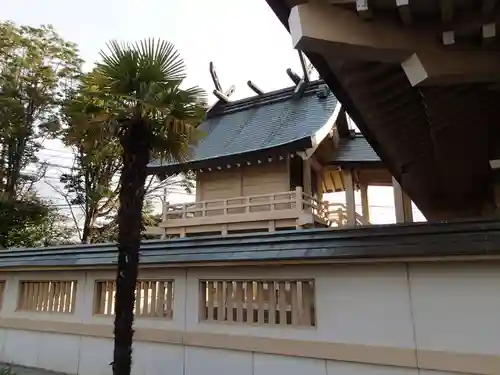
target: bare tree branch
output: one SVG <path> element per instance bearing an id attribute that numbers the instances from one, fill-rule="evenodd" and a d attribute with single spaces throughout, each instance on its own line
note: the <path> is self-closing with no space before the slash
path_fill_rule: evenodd
<path id="1" fill-rule="evenodd" d="M 49 183 L 51 182 L 44 181 L 47 185 L 51 187 L 52 189 L 63 197 L 66 202 L 76 228 L 80 242 L 82 240 L 82 236 L 80 228 L 79 223 L 74 212 L 73 207 L 70 202 L 69 195 L 53 184 Z"/>

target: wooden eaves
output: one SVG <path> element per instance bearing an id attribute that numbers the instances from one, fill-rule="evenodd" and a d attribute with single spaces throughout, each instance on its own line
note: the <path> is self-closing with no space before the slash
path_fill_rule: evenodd
<path id="1" fill-rule="evenodd" d="M 301 40 L 292 35 L 292 42 L 304 51 L 380 157 L 413 200 L 430 220 L 451 219 L 491 215 L 495 209 L 493 177 L 488 161 L 498 158 L 500 131 L 496 123 L 500 113 L 498 83 L 500 68 L 496 34 L 492 36 L 492 24 L 497 25 L 499 10 L 490 0 L 457 2 L 446 0 L 439 2 L 426 2 L 415 0 L 407 4 L 401 1 L 387 2 L 377 0 L 365 3 L 370 5 L 370 9 L 356 8 L 357 1 L 304 1 L 266 0 L 285 27 L 289 28 L 291 10 L 298 5 L 322 7 L 319 14 L 346 14 L 344 26 L 361 33 L 367 30 L 399 30 L 401 35 L 418 35 L 427 51 L 432 47 L 439 59 L 432 61 L 428 58 L 431 54 L 420 54 L 416 70 L 408 69 L 402 62 L 412 65 L 414 56 L 410 53 L 415 44 L 407 43 L 400 35 L 383 46 L 384 39 L 374 31 L 369 35 L 378 51 L 367 43 L 362 49 L 334 43 L 343 35 L 334 34 L 337 23 L 324 23 L 329 30 L 324 35 L 329 42 L 310 40 L 311 34 Z M 402 48 L 388 53 L 392 43 Z M 425 9 L 425 4 L 436 4 L 431 9 Z"/>

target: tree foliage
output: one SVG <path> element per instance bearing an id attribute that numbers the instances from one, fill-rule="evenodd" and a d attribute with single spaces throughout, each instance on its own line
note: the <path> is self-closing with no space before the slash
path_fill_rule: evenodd
<path id="1" fill-rule="evenodd" d="M 50 207 L 50 202 L 42 202 L 34 197 L 32 198 L 11 202 L 4 200 L 0 200 L 0 228 L 8 227 L 10 229 L 2 236 L 0 236 L 0 248 L 29 247 L 41 247 L 54 245 L 71 243 L 73 230 L 67 223 L 67 218 L 58 213 L 56 209 Z"/>
<path id="2" fill-rule="evenodd" d="M 45 169 L 36 156 L 43 140 L 51 135 L 53 130 L 59 125 L 59 107 L 65 96 L 79 76 L 81 63 L 75 45 L 64 40 L 49 26 L 36 27 L 18 26 L 9 22 L 0 22 L 0 201 L 0 215 L 3 219 L 0 228 L 0 243 L 18 245 L 12 238 L 22 239 L 27 232 L 17 237 L 12 235 L 25 219 L 27 229 L 38 223 L 48 223 L 53 216 L 40 220 L 40 214 L 44 212 L 48 216 L 52 211 L 48 210 L 45 203 L 37 199 L 33 186 L 36 181 L 43 177 Z M 24 173 L 29 164 L 38 164 L 38 171 L 34 173 Z M 33 217 L 33 212 L 39 212 Z"/>
<path id="3" fill-rule="evenodd" d="M 118 174 L 121 167 L 121 146 L 115 134 L 115 128 L 112 123 L 113 119 L 104 117 L 100 119 L 106 110 L 103 101 L 91 94 L 93 89 L 88 76 L 82 78 L 81 85 L 73 95 L 64 102 L 63 113 L 64 123 L 61 132 L 61 138 L 66 146 L 72 149 L 74 157 L 74 163 L 69 173 L 62 174 L 61 179 L 64 187 L 61 193 L 67 201 L 70 208 L 75 205 L 81 209 L 84 219 L 82 228 L 79 232 L 81 242 L 88 243 L 95 239 L 92 231 L 99 219 L 116 215 L 119 185 L 117 181 Z M 75 222 L 75 226 L 79 227 L 79 223 Z"/>
<path id="4" fill-rule="evenodd" d="M 61 175 L 62 189 L 55 186 L 52 187 L 66 199 L 69 209 L 74 210 L 75 205 L 83 214 L 83 223 L 77 220 L 74 213 L 74 223 L 77 228 L 81 243 L 97 243 L 117 240 L 117 219 L 119 183 L 119 173 L 122 165 L 121 160 L 122 147 L 115 133 L 118 127 L 115 123 L 116 119 L 108 114 L 118 112 L 117 103 L 109 100 L 105 101 L 95 94 L 96 88 L 92 81 L 94 75 L 90 74 L 82 77 L 82 82 L 73 95 L 65 101 L 63 108 L 63 125 L 59 133 L 61 138 L 66 146 L 72 149 L 74 157 L 74 164 L 70 171 Z M 194 183 L 193 174 L 183 174 L 160 181 L 153 176 L 149 177 L 145 187 L 146 196 L 157 197 L 165 190 L 169 192 L 181 190 L 191 194 Z M 145 214 L 146 219 L 152 215 Z"/>
<path id="5" fill-rule="evenodd" d="M 118 238 L 119 227 L 117 217 L 116 215 L 102 225 L 98 227 L 93 228 L 92 235 L 92 242 L 98 243 L 99 242 L 116 242 Z M 142 216 L 142 227 L 144 228 L 147 226 L 158 226 L 161 221 L 161 215 L 154 212 L 153 206 L 150 201 L 146 201 L 143 207 Z M 156 237 L 143 234 L 142 237 L 143 240 L 148 240 L 153 239 Z"/>
<path id="6" fill-rule="evenodd" d="M 81 61 L 78 56 L 76 46 L 64 40 L 49 26 L 38 28 L 23 26 L 19 27 L 9 22 L 0 24 L 0 187 L 0 191 L 4 193 L 9 200 L 15 199 L 20 184 L 23 184 L 22 171 L 27 165 L 38 161 L 36 153 L 40 148 L 40 140 L 48 136 L 59 123 L 58 118 L 59 106 L 67 93 L 75 83 L 80 73 Z"/>

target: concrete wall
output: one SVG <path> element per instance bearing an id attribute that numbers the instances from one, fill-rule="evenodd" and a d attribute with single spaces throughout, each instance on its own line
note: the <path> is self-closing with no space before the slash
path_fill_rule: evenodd
<path id="1" fill-rule="evenodd" d="M 335 265 L 284 266 L 271 268 L 243 267 L 220 268 L 160 269 L 142 271 L 143 276 L 174 278 L 175 286 L 173 319 L 143 318 L 136 320 L 136 339 L 134 345 L 134 374 L 163 375 L 210 375 L 215 374 L 268 375 L 369 375 L 445 375 L 453 372 L 490 375 L 500 375 L 500 263 L 436 263 L 423 264 Z M 39 272 L 2 273 L 7 282 L 0 317 L 0 361 L 83 375 L 102 375 L 111 373 L 112 347 L 112 318 L 92 315 L 94 281 L 115 277 L 112 271 Z M 198 321 L 198 279 L 213 278 L 233 279 L 268 278 L 315 278 L 317 327 L 273 327 L 245 324 L 206 323 Z M 75 313 L 71 314 L 26 312 L 16 311 L 19 280 L 74 280 L 78 281 Z"/>

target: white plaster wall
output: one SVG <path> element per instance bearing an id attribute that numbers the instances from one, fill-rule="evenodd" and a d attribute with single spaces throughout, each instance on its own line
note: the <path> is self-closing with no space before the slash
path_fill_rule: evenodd
<path id="1" fill-rule="evenodd" d="M 198 322 L 198 280 L 214 278 L 228 279 L 263 278 L 315 278 L 317 328 L 289 328 L 242 325 L 231 325 L 231 333 L 253 336 L 334 342 L 414 348 L 414 343 L 408 285 L 405 264 L 375 266 L 371 265 L 312 267 L 301 266 L 276 268 L 259 268 L 203 269 L 193 268 L 188 271 L 187 284 L 187 305 L 186 315 L 187 331 L 198 331 L 218 333 L 228 333 L 228 325 L 216 323 Z"/>
<path id="2" fill-rule="evenodd" d="M 417 346 L 421 349 L 441 350 L 477 354 L 485 354 L 498 355 L 500 351 L 500 264 L 477 263 L 475 264 L 415 264 L 410 266 L 411 296 L 415 325 Z"/>
<path id="3" fill-rule="evenodd" d="M 15 273 L 9 273 L 3 278 L 6 282 L 2 307 L 0 313 L 0 317 L 5 318 L 25 318 L 35 320 L 66 322 L 83 322 L 84 316 L 86 312 L 86 307 L 89 303 L 92 307 L 92 294 L 89 295 L 86 287 L 87 281 L 85 272 L 19 272 Z M 77 286 L 75 304 L 76 308 L 73 314 L 60 313 L 16 311 L 19 293 L 19 286 L 21 281 L 30 281 L 28 280 L 39 281 L 47 280 L 70 281 L 77 281 Z"/>
<path id="4" fill-rule="evenodd" d="M 500 338 L 500 263 L 480 264 L 437 263 L 419 264 L 299 266 L 264 268 L 250 267 L 144 270 L 141 276 L 174 279 L 174 320 L 138 318 L 135 323 L 136 327 L 199 332 L 246 335 L 250 336 L 385 346 L 426 350 L 435 350 L 474 354 L 498 355 Z M 315 278 L 316 287 L 317 328 L 262 327 L 249 325 L 206 323 L 198 321 L 198 279 L 265 278 Z M 135 342 L 133 375 L 208 375 L 213 374 L 264 375 L 289 374 L 326 375 L 417 375 L 415 369 L 371 365 L 208 348 Z M 38 273 L 11 273 L 6 276 L 7 283 L 0 318 L 14 318 L 95 324 L 112 324 L 112 318 L 92 315 L 94 284 L 96 280 L 114 278 L 114 272 L 88 271 L 84 272 Z M 19 330 L 0 329 L 0 361 L 82 375 L 98 375 L 111 374 L 113 342 L 109 339 Z M 16 312 L 19 280 L 65 279 L 78 281 L 75 312 L 70 314 Z M 441 372 L 419 370 L 427 375 L 447 375 Z"/>
<path id="5" fill-rule="evenodd" d="M 215 349 L 146 343 L 134 343 L 132 375 L 278 375 L 418 375 L 416 369 L 362 364 L 314 359 Z M 2 361 L 11 361 L 23 365 L 82 375 L 108 375 L 112 373 L 109 364 L 112 359 L 112 339 L 80 338 L 75 336 L 52 334 L 38 335 L 30 331 L 23 335 L 16 332 L 18 339 L 13 342 L 3 342 L 0 357 Z M 457 375 L 436 371 L 426 371 L 423 375 Z M 56 342 L 71 343 L 68 347 Z M 79 354 L 74 351 L 75 345 L 79 350 Z M 40 346 L 45 346 L 47 350 L 40 350 Z"/>

